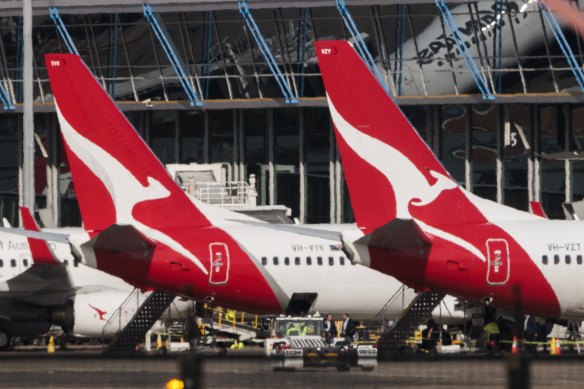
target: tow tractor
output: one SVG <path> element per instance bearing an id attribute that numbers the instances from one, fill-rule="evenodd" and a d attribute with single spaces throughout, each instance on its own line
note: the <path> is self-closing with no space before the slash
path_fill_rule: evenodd
<path id="1" fill-rule="evenodd" d="M 277 317 L 272 324 L 273 337 L 265 339 L 265 352 L 272 362 L 272 366 L 275 371 L 292 371 L 296 369 L 320 367 L 334 367 L 339 371 L 348 371 L 352 367 L 358 367 L 365 371 L 372 371 L 377 364 L 377 349 L 372 345 L 352 345 L 345 342 L 338 342 L 334 345 L 329 345 L 322 336 L 323 332 L 323 317 Z"/>

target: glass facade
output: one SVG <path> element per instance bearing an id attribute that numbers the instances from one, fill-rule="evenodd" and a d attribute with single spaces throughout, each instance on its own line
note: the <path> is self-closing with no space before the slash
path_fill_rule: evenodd
<path id="1" fill-rule="evenodd" d="M 63 20 L 81 56 L 111 96 L 125 105 L 127 117 L 164 163 L 227 163 L 232 180 L 248 180 L 251 173 L 257 177 L 258 204 L 285 204 L 301 222 L 318 223 L 353 221 L 353 215 L 335 143 L 314 47 L 316 39 L 351 39 L 332 1 L 330 6 L 299 7 L 293 2 L 278 9 L 251 9 L 265 40 L 293 94 L 299 97 L 299 105 L 283 104 L 281 89 L 237 9 L 191 11 L 188 4 L 181 5 L 181 11 L 165 12 L 158 15 L 185 67 L 188 81 L 204 100 L 203 108 L 192 108 L 168 59 L 136 1 L 136 12 L 119 14 L 62 14 Z M 563 217 L 561 202 L 584 199 L 584 164 L 579 157 L 557 157 L 559 152 L 584 150 L 584 106 L 576 102 L 581 93 L 566 60 L 536 2 L 527 0 L 461 2 L 449 6 L 465 44 L 489 87 L 499 98 L 488 104 L 481 100 L 473 77 L 434 3 L 361 5 L 349 9 L 387 86 L 413 125 L 459 183 L 480 196 L 527 211 L 529 200 L 541 201 L 550 218 Z M 55 117 L 51 111 L 52 96 L 42 55 L 66 50 L 49 15 L 34 14 L 35 100 L 45 110 L 35 116 L 36 145 L 35 182 L 37 209 L 58 205 L 59 217 L 54 219 L 54 225 L 79 225 L 80 217 Z M 0 115 L 0 215 L 14 222 L 17 216 L 20 116 L 7 113 Z M 1 17 L 0 22 L 0 79 L 14 102 L 22 102 L 22 20 L 18 17 Z M 579 63 L 584 58 L 582 38 L 566 30 L 565 34 Z"/>
<path id="2" fill-rule="evenodd" d="M 201 112 L 192 115 L 185 112 L 132 112 L 129 116 L 141 134 L 149 133 L 148 140 L 150 146 L 165 163 L 220 162 L 229 164 L 233 179 L 247 181 L 250 174 L 256 174 L 259 204 L 283 204 L 292 209 L 292 216 L 306 223 L 353 222 L 348 193 L 341 171 L 335 172 L 338 155 L 327 108 L 288 108 L 277 109 L 228 110 Z M 569 146 L 572 151 L 580 151 L 583 138 L 582 119 L 584 105 L 565 104 L 561 105 L 480 104 L 470 105 L 404 107 L 407 117 L 432 148 L 440 151 L 440 155 L 448 170 L 463 186 L 468 185 L 477 195 L 527 211 L 529 200 L 541 200 L 545 211 L 551 218 L 563 218 L 562 202 L 584 199 L 584 163 L 577 159 L 568 161 L 552 159 L 553 154 Z M 35 181 L 38 209 L 50 202 L 50 184 L 53 176 L 48 161 L 55 157 L 62 225 L 80 225 L 80 217 L 65 155 L 62 149 L 53 157 L 53 143 L 58 151 L 61 146 L 55 114 L 35 115 L 38 139 L 36 150 Z M 2 114 L 0 118 L 0 147 L 6 152 L 0 153 L 1 191 L 0 213 L 11 220 L 17 220 L 18 180 L 18 135 L 14 128 L 18 128 L 18 114 Z M 235 136 L 234 123 L 244 136 Z M 439 122 L 429 120 L 438 111 Z M 568 120 L 561 120 L 562 112 L 568 112 Z M 142 127 L 150 125 L 148 132 Z"/>

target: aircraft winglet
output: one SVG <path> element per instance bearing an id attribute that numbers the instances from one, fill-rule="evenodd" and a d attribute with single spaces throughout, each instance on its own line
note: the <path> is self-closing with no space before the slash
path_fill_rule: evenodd
<path id="1" fill-rule="evenodd" d="M 543 208 L 541 203 L 537 201 L 529 201 L 531 212 L 535 215 L 545 218 L 548 218 Z"/>
<path id="2" fill-rule="evenodd" d="M 42 264 L 59 265 L 61 264 L 56 258 L 50 249 L 46 241 L 40 239 L 36 239 L 31 237 L 27 237 L 30 248 L 32 259 L 35 264 Z M 19 207 L 24 229 L 37 232 L 40 232 L 40 229 L 33 217 L 30 211 L 27 207 Z"/>

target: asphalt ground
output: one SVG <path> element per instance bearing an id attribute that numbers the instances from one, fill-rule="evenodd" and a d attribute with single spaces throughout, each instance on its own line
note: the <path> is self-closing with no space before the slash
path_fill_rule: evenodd
<path id="1" fill-rule="evenodd" d="M 494 358 L 462 358 L 399 360 L 379 363 L 371 373 L 354 368 L 347 372 L 338 372 L 334 367 L 305 369 L 288 372 L 273 371 L 271 362 L 261 357 L 262 350 L 249 348 L 245 350 L 229 351 L 226 357 L 217 358 L 215 352 L 209 352 L 210 359 L 202 359 L 200 382 L 204 388 L 373 388 L 508 388 L 508 370 L 509 362 L 506 357 Z M 184 356 L 175 355 L 167 357 L 103 357 L 96 351 L 79 350 L 73 351 L 58 351 L 54 354 L 29 350 L 0 353 L 0 388 L 163 388 L 168 380 L 181 376 L 181 368 L 185 362 L 192 367 L 192 361 Z M 531 388 L 581 388 L 584 381 L 584 359 L 549 359 L 533 361 L 530 367 Z"/>

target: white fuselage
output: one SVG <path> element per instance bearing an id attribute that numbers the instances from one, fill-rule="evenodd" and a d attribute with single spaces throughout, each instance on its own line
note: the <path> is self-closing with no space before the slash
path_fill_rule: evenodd
<path id="1" fill-rule="evenodd" d="M 580 221 L 550 220 L 542 219 L 530 221 L 514 221 L 498 222 L 497 224 L 506 231 L 520 244 L 540 270 L 554 291 L 559 301 L 562 317 L 571 318 L 580 318 L 584 317 L 584 259 L 584 222 Z M 512 255 L 509 261 L 513 261 Z"/>
<path id="2" fill-rule="evenodd" d="M 336 318 L 347 312 L 355 319 L 372 319 L 384 308 L 382 316 L 391 320 L 397 319 L 417 294 L 413 289 L 404 287 L 397 279 L 367 267 L 352 264 L 341 249 L 342 245 L 341 241 L 334 241 L 270 228 L 270 223 L 265 223 L 266 227 L 251 226 L 237 221 L 259 221 L 251 217 L 203 203 L 193 199 L 199 209 L 218 227 L 224 230 L 238 242 L 258 263 L 258 267 L 267 279 L 272 279 L 289 299 L 296 293 L 316 293 L 317 297 L 311 309 L 310 313 L 333 314 Z M 442 308 L 436 308 L 433 315 L 445 322 L 460 322 L 464 316 L 463 312 L 454 312 L 455 298 L 447 297 L 444 301 Z M 355 224 L 327 225 L 325 230 L 332 231 L 359 230 Z M 392 302 L 385 308 L 391 298 Z M 232 273 L 229 277 L 237 277 Z"/>

